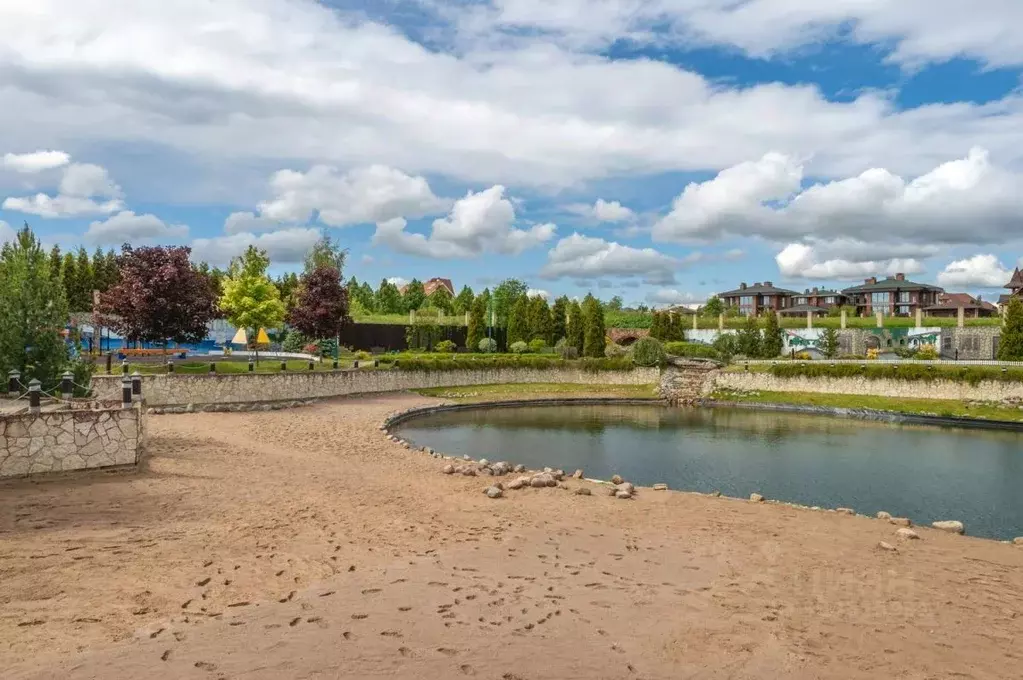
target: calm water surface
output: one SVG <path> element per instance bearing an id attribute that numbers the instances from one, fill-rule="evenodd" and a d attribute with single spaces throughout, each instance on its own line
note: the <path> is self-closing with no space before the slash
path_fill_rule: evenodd
<path id="1" fill-rule="evenodd" d="M 721 409 L 675 409 L 656 405 L 504 407 L 445 413 L 418 418 L 399 428 L 402 436 L 445 453 L 521 463 L 533 468 L 549 465 L 571 471 L 581 467 L 588 477 L 607 479 L 615 472 L 642 486 L 665 481 L 671 488 L 707 492 L 719 489 L 725 495 L 743 497 L 755 491 L 772 498 L 825 507 L 851 507 L 867 515 L 883 510 L 926 524 L 939 519 L 960 519 L 970 535 L 1007 539 L 1023 535 L 1023 434 L 868 422 L 808 415 Z"/>

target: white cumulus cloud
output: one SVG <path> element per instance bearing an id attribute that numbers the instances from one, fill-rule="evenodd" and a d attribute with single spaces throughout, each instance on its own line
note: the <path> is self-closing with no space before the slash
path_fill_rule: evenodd
<path id="1" fill-rule="evenodd" d="M 635 248 L 599 238 L 592 238 L 576 233 L 560 240 L 548 254 L 547 262 L 540 271 L 541 277 L 548 279 L 571 278 L 582 280 L 598 279 L 604 277 L 639 277 L 652 284 L 664 284 L 674 282 L 674 271 L 681 266 L 678 261 L 652 248 Z"/>
<path id="2" fill-rule="evenodd" d="M 646 301 L 656 306 L 692 305 L 704 301 L 700 297 L 688 292 L 685 292 L 670 288 L 661 288 L 650 292 L 646 296 Z"/>
<path id="3" fill-rule="evenodd" d="M 549 291 L 542 289 L 534 289 L 532 288 L 527 290 L 526 294 L 528 298 L 540 297 L 544 299 L 549 299 L 550 295 Z"/>
<path id="4" fill-rule="evenodd" d="M 110 177 L 106 169 L 97 165 L 85 163 L 73 163 L 64 167 L 57 194 L 53 196 L 43 193 L 22 197 L 7 197 L 1 206 L 5 209 L 36 215 L 46 218 L 64 218 L 88 215 L 108 214 L 123 210 L 124 206 L 121 189 Z"/>
<path id="5" fill-rule="evenodd" d="M 34 174 L 64 166 L 70 162 L 70 155 L 62 151 L 49 150 L 21 154 L 7 153 L 3 156 L 3 167 L 24 174 Z"/>
<path id="6" fill-rule="evenodd" d="M 572 204 L 564 208 L 569 212 L 599 223 L 621 223 L 634 221 L 636 217 L 635 212 L 618 201 L 606 201 L 599 197 L 594 204 Z"/>
<path id="7" fill-rule="evenodd" d="M 407 221 L 401 217 L 378 223 L 373 239 L 374 244 L 384 245 L 400 253 L 439 258 L 470 258 L 486 253 L 514 255 L 542 244 L 554 236 L 555 226 L 549 223 L 534 225 L 526 229 L 515 228 L 515 211 L 512 202 L 504 197 L 505 187 L 496 185 L 478 193 L 470 192 L 463 198 L 455 202 L 448 216 L 434 221 L 429 236 L 406 231 Z"/>
<path id="8" fill-rule="evenodd" d="M 251 245 L 266 251 L 271 261 L 277 264 L 293 264 L 303 261 L 306 255 L 321 236 L 321 232 L 311 228 L 290 228 L 262 234 L 240 233 L 211 238 L 197 238 L 192 243 L 193 259 L 205 261 L 215 265 L 227 265 L 232 258 L 240 255 Z"/>
<path id="9" fill-rule="evenodd" d="M 184 225 L 170 225 L 152 214 L 137 215 L 132 211 L 122 211 L 103 221 L 95 221 L 90 224 L 85 234 L 85 240 L 97 244 L 152 243 L 185 238 L 188 234 L 188 227 Z"/>
<path id="10" fill-rule="evenodd" d="M 780 272 L 785 278 L 851 280 L 878 275 L 893 275 L 897 273 L 914 274 L 922 273 L 925 269 L 921 261 L 914 257 L 893 257 L 891 253 L 887 255 L 879 255 L 887 247 L 851 242 L 823 242 L 811 245 L 804 243 L 793 243 L 786 246 L 775 258 Z M 918 252 L 931 253 L 931 249 L 908 247 L 907 253 Z M 871 251 L 879 254 L 872 258 Z"/>
<path id="11" fill-rule="evenodd" d="M 937 276 L 938 284 L 944 287 L 969 287 L 1002 288 L 1010 279 L 1013 272 L 1004 266 L 995 254 L 979 254 L 968 258 L 950 262 Z"/>

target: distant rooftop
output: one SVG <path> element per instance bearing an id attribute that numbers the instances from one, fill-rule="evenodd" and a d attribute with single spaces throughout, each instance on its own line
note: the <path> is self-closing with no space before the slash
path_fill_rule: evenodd
<path id="1" fill-rule="evenodd" d="M 762 283 L 756 283 L 749 287 L 746 283 L 741 283 L 738 289 L 731 291 L 720 293 L 718 297 L 731 297 L 751 295 L 797 295 L 795 291 L 775 287 L 771 281 L 766 281 Z"/>
<path id="2" fill-rule="evenodd" d="M 897 290 L 916 290 L 941 291 L 941 287 L 911 281 L 906 279 L 904 274 L 899 273 L 880 280 L 873 277 L 866 279 L 863 285 L 846 288 L 842 292 L 846 294 Z"/>

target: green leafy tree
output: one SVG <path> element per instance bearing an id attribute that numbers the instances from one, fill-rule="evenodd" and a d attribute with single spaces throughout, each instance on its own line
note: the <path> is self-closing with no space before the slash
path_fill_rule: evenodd
<path id="1" fill-rule="evenodd" d="M 736 345 L 736 352 L 750 358 L 755 358 L 760 357 L 762 352 L 761 345 L 761 334 L 757 318 L 751 315 L 746 318 L 744 326 L 737 332 Z"/>
<path id="2" fill-rule="evenodd" d="M 78 299 L 81 295 L 77 273 L 77 262 L 73 253 L 69 252 L 64 254 L 61 267 L 61 279 L 63 283 L 66 303 L 70 311 L 79 311 L 74 308 L 74 301 Z"/>
<path id="3" fill-rule="evenodd" d="M 251 333 L 250 337 L 255 338 L 259 328 L 269 329 L 281 327 L 287 312 L 278 289 L 266 274 L 270 261 L 265 252 L 250 245 L 243 255 L 232 260 L 226 277 L 223 282 L 223 294 L 220 300 L 220 307 L 228 321 L 236 327 L 248 329 Z"/>
<path id="4" fill-rule="evenodd" d="M 50 251 L 49 256 L 50 275 L 61 279 L 63 261 L 60 248 L 58 245 L 54 245 Z"/>
<path id="5" fill-rule="evenodd" d="M 778 315 L 775 311 L 769 310 L 766 315 L 765 324 L 761 346 L 761 357 L 770 359 L 778 357 L 783 352 L 783 332 L 780 326 Z"/>
<path id="6" fill-rule="evenodd" d="M 61 333 L 68 320 L 68 308 L 60 274 L 51 270 L 51 259 L 43 249 L 27 224 L 0 252 L 0 371 L 4 376 L 14 368 L 21 373 L 21 381 L 27 385 L 31 379 L 38 379 L 47 390 L 55 385 L 68 362 L 68 350 Z"/>
<path id="7" fill-rule="evenodd" d="M 339 272 L 343 272 L 348 250 L 341 248 L 340 243 L 324 232 L 307 254 L 304 261 L 304 270 L 307 275 L 320 268 L 334 268 Z"/>
<path id="8" fill-rule="evenodd" d="M 556 339 L 552 339 L 553 331 L 553 322 L 551 316 L 551 312 L 547 302 L 543 297 L 538 295 L 529 299 L 528 308 L 528 329 L 529 341 L 540 338 L 548 345 L 553 345 Z"/>
<path id="9" fill-rule="evenodd" d="M 529 304 L 529 299 L 524 293 L 518 297 L 513 305 L 510 312 L 507 325 L 507 342 L 509 346 L 516 342 L 524 342 L 528 340 L 529 328 L 528 316 Z"/>
<path id="10" fill-rule="evenodd" d="M 477 296 L 482 299 L 484 303 L 485 317 L 484 327 L 496 326 L 494 318 L 493 297 L 489 288 L 486 288 Z"/>
<path id="11" fill-rule="evenodd" d="M 585 343 L 586 330 L 584 317 L 582 308 L 578 301 L 572 301 L 569 306 L 567 332 L 568 346 L 575 348 L 578 356 L 582 356 Z"/>
<path id="12" fill-rule="evenodd" d="M 423 306 L 426 296 L 423 284 L 418 279 L 414 278 L 406 287 L 402 297 L 402 302 L 404 311 L 418 310 Z"/>
<path id="13" fill-rule="evenodd" d="M 314 268 L 303 273 L 295 298 L 295 302 L 288 315 L 289 324 L 307 336 L 317 340 L 326 339 L 337 339 L 344 327 L 350 323 L 348 291 L 342 283 L 341 272 L 331 263 L 337 260 L 324 259 Z"/>
<path id="14" fill-rule="evenodd" d="M 463 314 L 471 311 L 472 307 L 475 302 L 476 297 L 471 287 L 465 285 L 454 299 L 454 313 L 459 314 Z"/>
<path id="15" fill-rule="evenodd" d="M 507 327 L 512 307 L 520 297 L 526 294 L 528 287 L 524 282 L 516 279 L 506 279 L 499 284 L 493 292 L 493 311 L 496 318 L 494 325 L 501 328 Z"/>
<path id="16" fill-rule="evenodd" d="M 485 337 L 486 331 L 486 324 L 485 320 L 486 312 L 486 301 L 481 294 L 473 302 L 470 310 L 466 346 L 471 351 L 477 351 L 480 341 Z"/>
<path id="17" fill-rule="evenodd" d="M 373 290 L 371 286 L 368 282 L 363 282 L 360 287 L 358 293 L 358 298 L 361 303 L 368 312 L 376 312 L 376 298 Z"/>
<path id="18" fill-rule="evenodd" d="M 823 330 L 820 337 L 818 345 L 819 348 L 826 358 L 832 359 L 836 357 L 839 351 L 840 345 L 838 330 L 828 327 Z"/>
<path id="19" fill-rule="evenodd" d="M 452 314 L 455 309 L 455 300 L 448 289 L 443 286 L 439 286 L 434 292 L 427 297 L 427 302 L 429 306 L 442 311 L 446 314 Z"/>
<path id="20" fill-rule="evenodd" d="M 1004 325 L 1001 334 L 998 355 L 998 360 L 1009 361 L 1023 361 L 1023 302 L 1018 298 L 1013 298 L 1009 303 L 1005 313 Z"/>
<path id="21" fill-rule="evenodd" d="M 402 312 L 402 298 L 396 285 L 384 279 L 381 283 L 376 294 L 376 311 L 381 314 L 397 314 Z"/>
<path id="22" fill-rule="evenodd" d="M 666 335 L 664 325 L 664 316 L 662 312 L 654 311 L 652 315 L 651 325 L 649 331 L 649 336 L 659 340 L 664 340 Z"/>
<path id="23" fill-rule="evenodd" d="M 717 317 L 724 313 L 724 303 L 718 296 L 711 296 L 706 302 L 700 310 L 701 315 L 711 317 Z"/>
<path id="24" fill-rule="evenodd" d="M 76 261 L 76 274 L 77 280 L 76 293 L 77 297 L 73 300 L 68 300 L 70 311 L 80 312 L 91 311 L 93 304 L 93 292 L 96 288 L 93 267 L 88 253 L 85 248 L 81 247 L 77 250 Z"/>
<path id="25" fill-rule="evenodd" d="M 567 320 L 569 301 L 566 296 L 561 296 L 556 299 L 551 310 L 551 321 L 552 325 L 551 330 L 551 337 L 556 344 L 561 339 L 567 337 Z"/>
<path id="26" fill-rule="evenodd" d="M 611 311 L 622 311 L 624 302 L 622 297 L 618 295 L 614 295 L 611 299 L 607 304 L 607 309 Z"/>
<path id="27" fill-rule="evenodd" d="M 604 356 L 606 345 L 606 332 L 604 318 L 604 311 L 599 301 L 591 295 L 587 295 L 582 305 L 582 311 L 584 319 L 585 332 L 584 339 L 583 356 L 599 358 Z"/>
<path id="28" fill-rule="evenodd" d="M 279 292 L 281 301 L 284 303 L 286 310 L 291 311 L 295 304 L 299 286 L 299 279 L 296 273 L 290 272 L 278 277 L 274 282 Z"/>

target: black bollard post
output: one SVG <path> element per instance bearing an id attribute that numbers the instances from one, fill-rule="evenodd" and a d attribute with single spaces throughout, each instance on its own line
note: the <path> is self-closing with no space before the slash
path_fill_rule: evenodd
<path id="1" fill-rule="evenodd" d="M 338 370 L 339 366 L 339 362 L 337 359 L 333 359 L 332 366 L 333 370 Z"/>
<path id="2" fill-rule="evenodd" d="M 20 388 L 20 372 L 17 370 L 11 370 L 8 375 L 9 379 L 8 384 L 8 396 L 11 398 L 17 398 Z"/>
<path id="3" fill-rule="evenodd" d="M 107 375 L 112 375 L 112 353 L 108 352 L 106 358 L 106 371 Z"/>
<path id="4" fill-rule="evenodd" d="M 216 366 L 216 362 L 211 360 L 209 366 L 209 373 L 214 375 L 217 371 Z"/>
<path id="5" fill-rule="evenodd" d="M 126 359 L 122 361 L 122 375 L 127 376 L 129 373 L 129 365 L 127 359 Z"/>
<path id="6" fill-rule="evenodd" d="M 141 389 L 142 381 L 140 373 L 136 371 L 131 375 L 132 393 L 132 398 L 133 402 L 142 402 L 142 393 Z"/>
<path id="7" fill-rule="evenodd" d="M 122 385 L 122 408 L 127 409 L 132 407 L 132 383 L 130 377 L 127 375 L 123 375 L 121 383 Z"/>
<path id="8" fill-rule="evenodd" d="M 255 365 L 253 359 L 250 358 L 248 362 L 248 372 L 251 372 L 250 373 L 254 372 Z"/>
<path id="9" fill-rule="evenodd" d="M 281 360 L 280 367 L 281 371 L 283 372 L 287 371 L 287 361 L 285 360 Z"/>
<path id="10" fill-rule="evenodd" d="M 315 370 L 314 365 L 314 361 L 309 359 L 308 364 L 308 370 L 311 371 Z"/>
<path id="11" fill-rule="evenodd" d="M 360 365 L 360 361 L 357 359 L 356 358 L 353 362 L 353 367 L 356 369 L 358 369 Z"/>
<path id="12" fill-rule="evenodd" d="M 37 379 L 32 379 L 29 384 L 29 407 L 30 413 L 37 414 L 40 412 L 41 402 L 41 382 Z"/>
<path id="13" fill-rule="evenodd" d="M 62 376 L 60 385 L 62 400 L 67 401 L 71 401 L 73 394 L 73 374 L 69 371 L 65 371 Z"/>
<path id="14" fill-rule="evenodd" d="M 168 359 L 167 364 L 167 373 L 174 373 L 175 369 L 174 367 L 174 363 L 172 359 Z"/>

